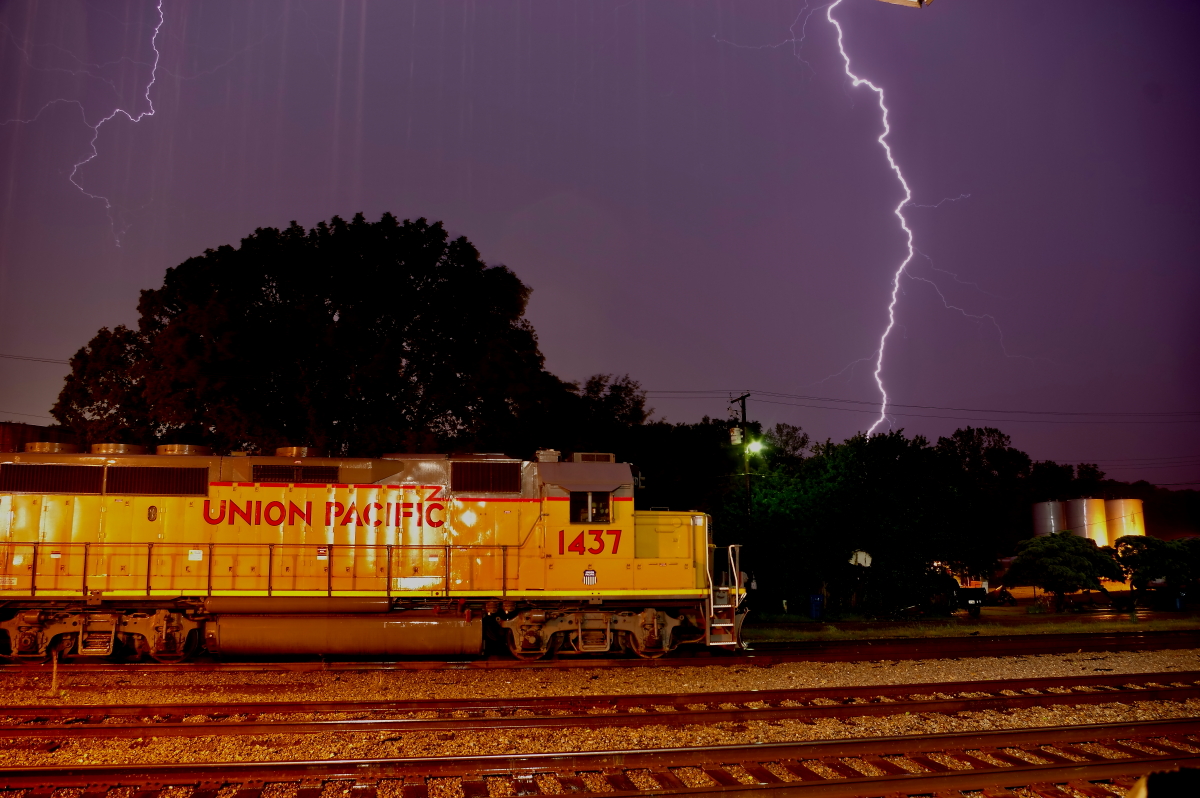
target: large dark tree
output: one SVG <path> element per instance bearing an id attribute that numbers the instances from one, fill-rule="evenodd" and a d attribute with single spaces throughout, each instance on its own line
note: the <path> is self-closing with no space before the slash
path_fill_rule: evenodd
<path id="1" fill-rule="evenodd" d="M 963 525 L 971 528 L 972 541 L 993 555 L 1009 550 L 1020 540 L 1028 536 L 1025 532 L 1031 514 L 1026 496 L 1026 486 L 1032 465 L 1029 455 L 1011 446 L 1010 437 L 994 427 L 974 428 L 969 426 L 956 430 L 951 436 L 939 438 L 936 448 L 942 470 L 942 478 L 951 490 L 951 505 L 946 508 L 963 520 Z"/>
<path id="2" fill-rule="evenodd" d="M 533 329 L 523 316 L 530 290 L 505 266 L 487 266 L 466 238 L 450 239 L 440 223 L 398 220 L 389 213 L 373 224 L 358 214 L 348 223 L 337 217 L 308 231 L 295 223 L 283 230 L 262 227 L 235 247 L 223 246 L 168 270 L 162 288 L 142 291 L 137 329 L 104 329 L 71 359 L 72 371 L 52 413 L 86 441 L 201 442 L 223 450 L 309 444 L 337 453 L 368 455 L 394 450 L 531 448 L 551 444 L 573 417 L 619 405 L 623 423 L 639 423 L 636 382 L 589 384 L 582 398 L 576 388 L 545 371 Z"/>

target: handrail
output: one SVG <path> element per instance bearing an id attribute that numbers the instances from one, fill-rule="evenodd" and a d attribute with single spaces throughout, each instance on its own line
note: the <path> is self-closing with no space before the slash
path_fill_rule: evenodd
<path id="1" fill-rule="evenodd" d="M 727 554 L 730 566 L 731 580 L 734 589 L 733 593 L 732 604 L 734 608 L 738 607 L 740 604 L 742 588 L 741 582 L 740 561 L 740 546 L 736 544 L 732 544 L 727 547 Z"/>

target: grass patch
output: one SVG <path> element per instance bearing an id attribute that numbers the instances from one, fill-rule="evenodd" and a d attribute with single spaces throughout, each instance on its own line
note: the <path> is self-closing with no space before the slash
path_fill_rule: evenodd
<path id="1" fill-rule="evenodd" d="M 927 622 L 886 622 L 863 625 L 811 622 L 799 625 L 747 624 L 742 631 L 746 642 L 784 642 L 900 638 L 926 638 L 979 636 L 1087 633 L 1142 631 L 1179 631 L 1200 629 L 1200 616 L 1190 615 L 1185 617 L 1165 619 L 1118 619 L 1042 618 L 1030 623 L 990 623 L 986 620 L 976 621 L 952 618 Z"/>

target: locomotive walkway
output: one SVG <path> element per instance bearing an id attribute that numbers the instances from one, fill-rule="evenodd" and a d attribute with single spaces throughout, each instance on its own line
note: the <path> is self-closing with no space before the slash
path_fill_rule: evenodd
<path id="1" fill-rule="evenodd" d="M 376 701 L 220 703 L 137 706 L 64 705 L 0 706 L 0 738 L 134 738 L 173 736 L 248 735 L 341 732 L 459 731 L 477 729 L 554 728 L 707 724 L 734 722 L 788 720 L 814 721 L 823 718 L 1016 709 L 1035 706 L 1123 703 L 1139 701 L 1179 701 L 1200 697 L 1200 671 L 1141 674 L 1106 674 L 1063 677 L 833 688 L 663 694 L 517 698 L 498 702 L 467 699 Z M 313 718 L 323 714 L 338 714 L 336 719 Z"/>
<path id="2" fill-rule="evenodd" d="M 1069 796 L 1057 784 L 1094 798 L 1114 795 L 1105 785 L 1121 789 L 1146 772 L 1200 766 L 1200 718 L 995 731 L 731 746 L 523 755 L 226 763 L 0 769 L 0 785 L 32 790 L 32 796 L 48 796 L 60 788 L 83 789 L 85 795 L 102 796 L 112 787 L 134 787 L 141 798 L 176 795 L 180 786 L 192 787 L 189 798 L 215 798 L 219 792 L 239 798 L 258 798 L 267 784 L 290 784 L 297 798 L 315 798 L 326 793 L 368 798 L 390 795 L 418 798 L 457 793 L 469 798 L 497 795 L 573 794 L 587 796 L 715 794 L 733 796 L 835 796 L 936 794 L 945 797 L 963 790 L 986 790 L 989 796 L 1006 795 L 1005 789 L 1022 787 L 1047 798 Z"/>

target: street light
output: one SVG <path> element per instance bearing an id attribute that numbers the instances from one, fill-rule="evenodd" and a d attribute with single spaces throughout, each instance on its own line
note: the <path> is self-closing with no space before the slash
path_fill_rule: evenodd
<path id="1" fill-rule="evenodd" d="M 764 444 L 760 441 L 753 441 L 748 444 L 748 450 L 752 453 L 757 453 L 763 450 Z"/>

